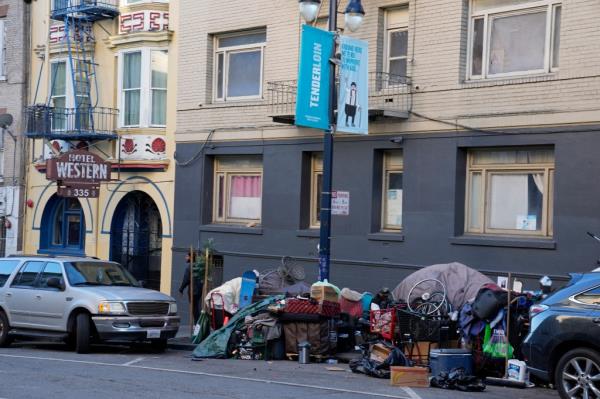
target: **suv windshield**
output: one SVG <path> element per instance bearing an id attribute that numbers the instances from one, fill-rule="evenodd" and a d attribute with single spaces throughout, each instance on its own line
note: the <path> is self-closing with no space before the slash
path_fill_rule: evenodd
<path id="1" fill-rule="evenodd" d="M 101 262 L 69 262 L 64 264 L 66 272 L 70 285 L 75 286 L 89 285 L 112 286 L 137 286 L 138 284 L 133 276 L 125 269 L 120 265 L 115 263 Z"/>

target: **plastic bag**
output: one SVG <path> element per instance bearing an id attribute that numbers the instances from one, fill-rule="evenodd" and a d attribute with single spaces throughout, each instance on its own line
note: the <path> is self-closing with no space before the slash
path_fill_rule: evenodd
<path id="1" fill-rule="evenodd" d="M 483 349 L 484 354 L 492 358 L 512 358 L 514 349 L 513 348 L 508 341 L 503 325 L 496 326 L 492 331 L 490 324 L 486 325 Z"/>

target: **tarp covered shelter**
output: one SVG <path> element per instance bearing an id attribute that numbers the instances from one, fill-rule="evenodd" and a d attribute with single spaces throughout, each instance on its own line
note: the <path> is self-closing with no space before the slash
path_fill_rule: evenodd
<path id="1" fill-rule="evenodd" d="M 426 267 L 413 273 L 406 278 L 393 290 L 392 294 L 395 300 L 402 300 L 407 301 L 408 294 L 413 286 L 423 280 L 428 279 L 436 279 L 445 285 L 447 292 L 447 301 L 451 304 L 454 309 L 460 309 L 466 303 L 474 299 L 480 289 L 484 284 L 493 283 L 491 279 L 479 272 L 461 263 L 454 262 L 447 264 L 438 264 Z M 410 296 L 414 298 L 420 297 L 423 293 L 428 292 L 435 287 L 437 283 L 433 282 L 425 282 L 417 287 Z"/>
<path id="2" fill-rule="evenodd" d="M 226 358 L 229 356 L 228 349 L 229 340 L 234 331 L 244 326 L 246 316 L 255 315 L 261 311 L 266 310 L 268 306 L 277 301 L 283 299 L 283 296 L 273 296 L 239 310 L 230 320 L 228 324 L 210 334 L 206 339 L 199 344 L 193 352 L 192 356 L 195 358 Z"/>

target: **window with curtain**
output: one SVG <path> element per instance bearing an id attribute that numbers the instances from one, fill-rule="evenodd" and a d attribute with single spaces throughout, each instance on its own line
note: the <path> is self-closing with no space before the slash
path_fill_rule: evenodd
<path id="1" fill-rule="evenodd" d="M 468 161 L 466 221 L 465 231 L 469 233 L 553 236 L 553 201 L 554 153 L 552 149 L 544 148 L 521 149 L 475 150 L 469 152 Z"/>
<path id="2" fill-rule="evenodd" d="M 55 108 L 52 114 L 52 130 L 66 130 L 66 118 L 67 98 L 67 66 L 66 61 L 56 61 L 51 63 L 50 78 L 50 88 L 51 106 Z"/>
<path id="3" fill-rule="evenodd" d="M 382 215 L 382 230 L 387 231 L 397 231 L 402 229 L 403 184 L 403 155 L 402 150 L 392 150 L 384 152 L 383 184 Z"/>
<path id="4" fill-rule="evenodd" d="M 320 227 L 321 200 L 323 179 L 323 154 L 320 152 L 311 155 L 311 194 L 310 224 L 310 228 L 316 228 Z"/>
<path id="5" fill-rule="evenodd" d="M 167 103 L 168 59 L 168 52 L 164 50 L 142 49 L 134 51 L 125 52 L 121 54 L 121 126 L 126 127 L 162 127 L 166 126 Z"/>
<path id="6" fill-rule="evenodd" d="M 151 96 L 152 100 L 151 115 L 151 125 L 163 126 L 166 125 L 167 82 L 168 66 L 168 53 L 165 51 L 151 51 Z"/>
<path id="7" fill-rule="evenodd" d="M 215 37 L 215 52 L 214 95 L 215 99 L 221 101 L 260 98 L 262 94 L 263 55 L 266 39 L 266 31 L 258 31 L 224 35 Z"/>
<path id="8" fill-rule="evenodd" d="M 519 75 L 524 74 L 546 73 L 556 70 L 559 66 L 560 29 L 561 23 L 561 2 L 554 0 L 472 0 L 470 14 L 469 77 L 473 79 Z"/>
<path id="9" fill-rule="evenodd" d="M 385 44 L 385 71 L 391 75 L 403 77 L 407 76 L 407 63 L 408 41 L 408 22 L 409 20 L 407 7 L 390 9 L 386 11 Z M 398 80 L 397 78 L 391 81 Z"/>
<path id="10" fill-rule="evenodd" d="M 260 156 L 219 156 L 215 161 L 214 197 L 213 216 L 213 221 L 217 223 L 225 223 L 244 224 L 250 226 L 259 224 L 261 220 L 262 208 L 262 160 Z"/>
<path id="11" fill-rule="evenodd" d="M 140 109 L 141 87 L 141 67 L 142 53 L 139 51 L 135 52 L 125 53 L 123 57 L 123 90 L 122 96 L 123 102 L 123 126 L 136 126 L 140 124 Z"/>

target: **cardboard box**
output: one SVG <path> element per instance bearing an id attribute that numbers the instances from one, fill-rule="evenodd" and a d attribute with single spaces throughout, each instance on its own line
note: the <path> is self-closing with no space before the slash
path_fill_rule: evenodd
<path id="1" fill-rule="evenodd" d="M 338 303 L 339 301 L 339 297 L 337 291 L 332 287 L 330 286 L 320 285 L 315 286 L 314 284 L 311 288 L 311 298 L 319 302 L 324 301 L 328 301 Z"/>
<path id="2" fill-rule="evenodd" d="M 391 376 L 390 381 L 392 386 L 424 388 L 429 387 L 429 370 L 425 367 L 413 367 L 391 366 Z"/>
<path id="3" fill-rule="evenodd" d="M 378 361 L 378 362 L 382 363 L 387 359 L 391 352 L 391 349 L 381 344 L 375 344 L 371 346 L 370 355 L 370 360 Z"/>

